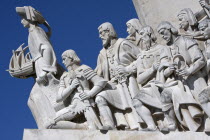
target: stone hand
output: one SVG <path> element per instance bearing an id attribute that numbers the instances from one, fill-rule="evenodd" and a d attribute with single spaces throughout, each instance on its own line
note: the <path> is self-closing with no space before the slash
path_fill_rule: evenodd
<path id="1" fill-rule="evenodd" d="M 77 87 L 80 83 L 78 80 L 79 79 L 74 79 L 71 84 L 72 85 L 70 85 L 72 89 L 73 87 L 73 89 Z"/>
<path id="2" fill-rule="evenodd" d="M 177 73 L 179 76 L 183 76 L 187 77 L 191 74 L 189 70 L 188 69 L 184 69 L 182 70 L 177 72 Z"/>
<path id="3" fill-rule="evenodd" d="M 109 81 L 107 82 L 112 84 L 117 82 L 118 80 L 117 81 L 116 77 L 114 77 Z"/>
<path id="4" fill-rule="evenodd" d="M 171 72 L 175 71 L 175 67 L 172 65 L 171 65 L 168 67 Z"/>
<path id="5" fill-rule="evenodd" d="M 160 64 L 161 63 L 157 62 L 153 64 L 153 70 L 157 71 L 160 65 Z"/>
<path id="6" fill-rule="evenodd" d="M 129 73 L 126 67 L 125 67 L 121 65 L 117 67 L 117 72 L 120 74 L 125 74 Z"/>
<path id="7" fill-rule="evenodd" d="M 88 93 L 84 93 L 84 92 L 79 95 L 79 96 L 82 100 L 86 100 L 90 98 L 90 95 Z"/>
<path id="8" fill-rule="evenodd" d="M 206 4 L 205 0 L 199 0 L 200 5 L 203 7 L 207 6 L 206 5 Z"/>
<path id="9" fill-rule="evenodd" d="M 41 84 L 46 85 L 48 81 L 47 77 L 47 73 L 45 72 L 41 73 L 36 79 L 37 83 Z"/>

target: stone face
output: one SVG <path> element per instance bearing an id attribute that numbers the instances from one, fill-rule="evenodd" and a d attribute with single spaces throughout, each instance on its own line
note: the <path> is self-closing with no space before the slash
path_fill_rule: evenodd
<path id="1" fill-rule="evenodd" d="M 160 132 L 152 132 L 132 131 L 110 131 L 106 132 L 81 130 L 59 130 L 61 129 L 53 130 L 52 129 L 46 130 L 26 129 L 25 128 L 24 133 L 23 140 L 71 140 L 69 139 L 76 140 L 155 140 L 205 140 L 210 140 L 210 137 L 206 134 L 202 132 L 184 132 L 186 133 L 178 132 L 171 132 L 168 134 L 164 134 Z"/>
<path id="2" fill-rule="evenodd" d="M 10 74 L 19 78 L 26 78 L 32 76 L 37 80 L 32 89 L 28 102 L 29 107 L 37 123 L 39 129 L 57 129 L 59 130 L 26 130 L 24 139 L 34 138 L 37 139 L 64 139 L 68 138 L 79 139 L 171 139 L 192 139 L 205 138 L 204 133 L 191 133 L 198 131 L 210 132 L 209 126 L 210 110 L 210 78 L 209 74 L 210 70 L 210 15 L 209 17 L 210 6 L 208 3 L 189 0 L 184 1 L 160 0 L 149 1 L 143 0 L 133 0 L 135 6 L 140 19 L 131 19 L 126 23 L 129 36 L 125 39 L 118 37 L 112 24 L 108 22 L 101 24 L 98 28 L 99 33 L 103 46 L 98 56 L 97 66 L 94 70 L 86 65 L 80 65 L 80 60 L 75 51 L 70 49 L 63 52 L 62 59 L 67 71 L 59 70 L 52 46 L 49 40 L 50 27 L 47 25 L 49 32 L 44 32 L 38 25 L 47 23 L 41 14 L 33 8 L 29 6 L 15 8 L 17 12 L 22 18 L 21 23 L 29 29 L 29 49 L 32 59 L 30 59 L 23 55 L 26 48 L 22 48 L 23 44 L 14 52 L 10 64 Z M 140 130 L 138 131 L 111 131 L 104 133 L 94 130 Z M 59 129 L 80 129 L 82 131 L 68 131 Z M 165 46 L 157 39 L 159 37 L 166 41 Z M 156 130 L 163 132 L 173 132 L 165 135 Z M 153 133 L 146 133 L 141 131 L 157 131 Z M 176 27 L 180 21 L 180 31 Z M 33 65 L 35 74 L 30 71 Z M 200 45 L 205 46 L 201 52 Z M 199 2 L 206 8 L 202 9 Z M 23 70 L 20 64 L 24 65 Z M 194 14 L 197 11 L 202 11 L 198 13 Z M 192 132 L 183 132 L 188 130 Z M 154 33 L 158 30 L 158 34 Z M 200 44 L 196 43 L 200 40 Z M 32 65 L 28 65 L 27 61 Z M 176 133 L 179 131 L 183 133 Z"/>
<path id="3" fill-rule="evenodd" d="M 145 24 L 149 25 L 155 29 L 161 21 L 168 21 L 172 23 L 178 27 L 178 20 L 177 15 L 179 12 L 181 10 L 185 8 L 191 8 L 193 11 L 195 13 L 201 10 L 202 10 L 198 0 L 133 0 L 134 5 L 138 16 L 142 25 L 146 25 Z"/>

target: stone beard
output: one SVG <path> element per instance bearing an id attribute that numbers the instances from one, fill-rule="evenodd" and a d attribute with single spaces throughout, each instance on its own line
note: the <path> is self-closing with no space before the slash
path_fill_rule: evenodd
<path id="1" fill-rule="evenodd" d="M 86 65 L 80 65 L 80 59 L 74 50 L 67 50 L 62 55 L 63 64 L 67 70 L 65 72 L 62 67 L 57 64 L 56 57 L 53 47 L 50 41 L 51 29 L 48 23 L 39 11 L 30 6 L 18 7 L 16 9 L 17 14 L 22 18 L 21 22 L 25 28 L 29 30 L 28 41 L 29 54 L 25 55 L 26 48 L 19 47 L 13 54 L 10 64 L 10 71 L 11 76 L 19 78 L 26 78 L 31 77 L 35 78 L 35 82 L 29 97 L 28 105 L 33 115 L 39 129 L 69 129 L 92 130 L 123 130 L 156 131 L 168 132 L 175 131 L 210 132 L 210 78 L 209 74 L 210 70 L 210 53 L 209 49 L 210 39 L 210 4 L 203 0 L 199 0 L 198 4 L 202 10 L 195 14 L 191 8 L 182 8 L 175 12 L 179 14 L 173 18 L 173 22 L 176 17 L 180 30 L 167 21 L 163 21 L 158 24 L 152 20 L 151 26 L 145 24 L 149 21 L 143 18 L 151 18 L 147 16 L 140 19 L 131 19 L 126 23 L 128 35 L 127 38 L 118 38 L 117 34 L 112 24 L 108 22 L 101 24 L 98 28 L 100 38 L 102 42 L 102 48 L 98 56 L 97 63 L 95 70 Z M 141 5 L 147 5 L 154 6 L 154 2 L 148 2 Z M 49 31 L 45 32 L 40 25 L 45 25 Z M 145 0 L 133 0 L 136 5 Z M 154 22 L 157 29 L 152 28 Z M 162 38 L 165 42 L 159 40 Z M 163 7 L 160 12 L 165 9 Z M 156 37 L 156 30 L 158 33 Z"/>

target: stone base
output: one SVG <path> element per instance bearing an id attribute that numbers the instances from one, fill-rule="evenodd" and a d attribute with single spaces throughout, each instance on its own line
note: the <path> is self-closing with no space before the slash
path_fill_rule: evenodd
<path id="1" fill-rule="evenodd" d="M 65 130 L 57 129 L 45 130 L 29 129 L 25 129 L 24 132 L 23 140 L 210 140 L 210 135 L 203 132 L 171 132 L 167 134 L 164 134 L 160 132 L 152 132 L 132 131 L 111 131 L 105 132 L 97 130 L 98 131 L 84 130 Z"/>

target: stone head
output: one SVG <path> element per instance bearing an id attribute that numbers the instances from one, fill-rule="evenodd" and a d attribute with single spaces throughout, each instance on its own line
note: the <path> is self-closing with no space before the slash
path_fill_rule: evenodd
<path id="1" fill-rule="evenodd" d="M 62 57 L 63 63 L 67 69 L 70 65 L 71 67 L 73 64 L 80 65 L 80 60 L 78 56 L 75 51 L 70 49 L 71 50 L 67 50 L 63 52 Z"/>
<path id="2" fill-rule="evenodd" d="M 205 19 L 201 21 L 198 26 L 199 30 L 203 32 L 203 35 L 205 39 L 210 39 L 210 19 Z"/>
<path id="3" fill-rule="evenodd" d="M 163 21 L 158 25 L 157 30 L 158 32 L 164 40 L 166 40 L 167 43 L 170 43 L 172 40 L 172 36 L 174 35 L 178 35 L 178 31 L 170 22 L 166 21 Z"/>
<path id="4" fill-rule="evenodd" d="M 21 21 L 22 25 L 26 28 L 29 28 L 30 26 L 30 22 L 27 20 L 23 18 Z"/>
<path id="5" fill-rule="evenodd" d="M 186 8 L 184 9 L 183 9 L 179 12 L 177 16 L 178 16 L 178 20 L 180 21 L 180 29 L 184 29 L 186 32 L 190 26 L 194 26 L 197 25 L 197 18 L 196 20 L 195 16 L 190 8 Z"/>
<path id="6" fill-rule="evenodd" d="M 16 11 L 22 19 L 21 22 L 22 23 L 24 27 L 29 28 L 30 23 L 31 24 L 36 24 L 34 25 L 41 24 L 42 24 L 46 22 L 45 18 L 43 17 L 41 13 L 32 7 L 30 6 L 26 6 L 22 7 L 16 7 Z"/>
<path id="7" fill-rule="evenodd" d="M 206 19 L 202 20 L 199 24 L 198 27 L 200 31 L 204 31 L 205 29 L 209 27 L 210 21 L 210 19 Z"/>
<path id="8" fill-rule="evenodd" d="M 150 43 L 148 44 L 155 43 L 157 39 L 152 28 L 149 26 L 144 26 L 140 31 L 140 33 L 139 31 L 140 37 L 141 39 L 144 44 L 147 44 Z"/>
<path id="9" fill-rule="evenodd" d="M 111 39 L 116 38 L 117 38 L 117 35 L 112 24 L 108 22 L 106 22 L 102 24 L 98 27 L 99 32 L 99 36 L 102 40 L 104 48 L 105 47 L 111 42 Z"/>
<path id="10" fill-rule="evenodd" d="M 127 26 L 127 31 L 130 36 L 134 36 L 136 32 L 139 33 L 142 27 L 142 26 L 139 20 L 134 18 L 134 19 L 129 20 L 126 24 Z"/>

